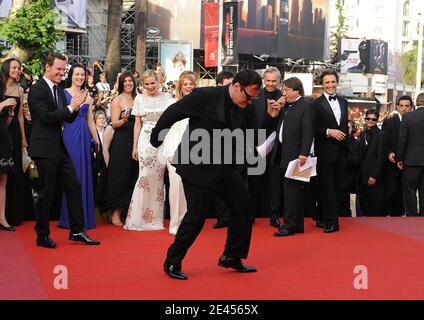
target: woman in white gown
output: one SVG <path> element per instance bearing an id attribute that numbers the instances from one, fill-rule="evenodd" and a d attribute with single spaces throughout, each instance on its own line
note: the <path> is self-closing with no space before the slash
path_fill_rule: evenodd
<path id="1" fill-rule="evenodd" d="M 146 70 L 142 75 L 141 79 L 143 86 L 143 94 L 136 96 L 132 113 L 135 117 L 133 152 L 133 158 L 139 160 L 139 176 L 134 189 L 125 224 L 123 229 L 140 231 L 147 230 L 159 230 L 164 229 L 163 221 L 164 205 L 164 173 L 166 165 L 158 160 L 158 149 L 154 148 L 150 143 L 150 136 L 152 128 L 155 126 L 162 113 L 174 100 L 168 95 L 163 93 L 158 90 L 158 80 L 154 70 Z"/>
<path id="2" fill-rule="evenodd" d="M 172 126 L 159 150 L 160 154 L 160 158 L 165 158 L 166 160 L 168 170 L 170 187 L 169 188 L 170 220 L 169 233 L 175 235 L 182 220 L 187 210 L 187 206 L 182 182 L 181 177 L 176 173 L 176 169 L 171 164 L 174 154 L 188 125 L 188 118 L 177 122 Z M 184 71 L 180 76 L 177 89 L 176 98 L 177 101 L 187 95 L 191 93 L 196 86 L 196 80 L 194 72 L 190 71 Z"/>

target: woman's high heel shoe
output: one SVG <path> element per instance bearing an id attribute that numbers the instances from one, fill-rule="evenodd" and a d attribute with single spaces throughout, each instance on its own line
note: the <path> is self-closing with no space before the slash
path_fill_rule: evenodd
<path id="1" fill-rule="evenodd" d="M 112 214 L 111 219 L 111 223 L 116 226 L 121 227 L 123 227 L 123 225 L 119 217 L 113 216 Z"/>
<path id="2" fill-rule="evenodd" d="M 0 225 L 0 230 L 9 231 L 16 231 L 16 230 L 15 228 L 10 226 L 8 227 L 6 227 L 1 224 Z"/>

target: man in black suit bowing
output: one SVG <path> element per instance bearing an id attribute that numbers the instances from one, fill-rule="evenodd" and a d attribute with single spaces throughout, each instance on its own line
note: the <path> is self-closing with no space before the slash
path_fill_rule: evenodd
<path id="1" fill-rule="evenodd" d="M 346 169 L 347 157 L 347 147 L 344 143 L 348 133 L 348 101 L 337 94 L 337 86 L 339 78 L 337 72 L 330 70 L 324 70 L 320 77 L 320 82 L 324 91 L 323 95 L 314 101 L 313 105 L 315 121 L 315 152 L 317 156 L 317 171 L 321 194 L 322 212 L 325 225 L 324 233 L 329 233 L 339 231 L 338 217 L 339 213 L 339 207 L 338 202 L 340 197 L 339 187 L 343 178 Z"/>
<path id="2" fill-rule="evenodd" d="M 163 131 L 170 128 L 174 123 L 185 118 L 189 118 L 189 125 L 174 156 L 173 164 L 176 168 L 176 172 L 181 176 L 186 197 L 188 210 L 181 223 L 173 243 L 169 248 L 164 265 L 164 271 L 173 279 L 187 280 L 187 276 L 181 271 L 182 260 L 202 229 L 215 194 L 219 196 L 230 208 L 226 245 L 223 253 L 218 262 L 219 266 L 234 269 L 239 272 L 256 272 L 256 268 L 246 266 L 240 261 L 247 258 L 251 237 L 253 210 L 252 202 L 246 186 L 234 162 L 226 161 L 241 144 L 232 142 L 229 146 L 224 144 L 224 148 L 215 148 L 217 144 L 216 134 L 231 130 L 240 130 L 245 133 L 247 129 L 255 128 L 256 122 L 255 108 L 250 104 L 258 97 L 261 84 L 261 78 L 255 71 L 245 70 L 236 74 L 231 84 L 226 86 L 198 88 L 190 94 L 166 109 L 160 118 L 152 132 L 150 141 L 153 146 L 159 147 L 163 140 Z M 194 158 L 200 152 L 194 153 L 199 143 L 207 140 L 211 142 L 206 144 L 206 150 L 202 149 L 201 159 Z M 243 153 L 247 149 L 243 147 Z"/>
<path id="3" fill-rule="evenodd" d="M 402 172 L 397 166 L 396 160 L 397 148 L 399 140 L 401 123 L 403 117 L 406 113 L 411 111 L 413 106 L 413 102 L 410 96 L 405 95 L 398 98 L 396 106 L 396 112 L 393 112 L 392 116 L 385 119 L 382 125 L 382 130 L 385 134 L 387 143 L 388 154 L 384 169 L 385 173 L 384 194 L 384 211 L 385 215 L 396 216 L 402 216 L 403 212 L 402 189 Z"/>
<path id="4" fill-rule="evenodd" d="M 72 98 L 70 105 L 66 105 L 66 99 L 63 91 L 59 86 L 65 72 L 66 62 L 66 57 L 57 53 L 51 53 L 45 58 L 44 75 L 29 92 L 28 101 L 32 119 L 32 129 L 29 150 L 29 154 L 35 162 L 38 170 L 40 182 L 39 197 L 39 208 L 35 228 L 37 235 L 36 245 L 48 248 L 55 248 L 56 244 L 49 236 L 50 232 L 49 225 L 50 215 L 56 187 L 58 179 L 66 194 L 70 218 L 70 230 L 69 239 L 73 241 L 79 241 L 89 245 L 99 245 L 99 241 L 90 239 L 84 231 L 84 222 L 81 193 L 81 187 L 71 161 L 62 140 L 62 127 L 63 121 L 72 121 L 81 105 L 85 102 L 87 95 L 87 89 Z"/>
<path id="5" fill-rule="evenodd" d="M 399 142 L 396 158 L 398 162 L 399 169 L 403 170 L 402 176 L 403 188 L 403 192 L 404 210 L 407 216 L 424 216 L 424 93 L 417 95 L 416 104 L 416 110 L 405 114 L 402 120 Z M 417 210 L 417 190 L 419 194 L 419 213 Z"/>
<path id="6" fill-rule="evenodd" d="M 284 182 L 283 192 L 284 196 L 284 223 L 274 235 L 278 237 L 291 235 L 304 232 L 304 183 L 300 181 L 295 180 L 284 177 L 290 162 L 297 159 L 301 167 L 305 164 L 310 152 L 314 134 L 312 108 L 310 103 L 304 99 L 304 91 L 302 83 L 298 78 L 292 77 L 283 81 L 283 94 L 286 102 L 285 107 L 281 109 L 276 132 L 277 133 L 271 157 L 271 161 L 274 165 L 278 165 L 281 169 Z"/>

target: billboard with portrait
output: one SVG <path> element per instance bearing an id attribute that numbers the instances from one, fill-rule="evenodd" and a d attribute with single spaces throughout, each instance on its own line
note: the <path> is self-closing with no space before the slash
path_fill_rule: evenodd
<path id="1" fill-rule="evenodd" d="M 193 66 L 193 46 L 191 42 L 175 41 L 160 41 L 158 44 L 159 53 L 158 51 L 159 58 L 162 68 L 166 74 L 166 81 L 171 81 L 178 80 L 180 75 L 182 71 L 188 70 L 192 70 Z"/>
<path id="2" fill-rule="evenodd" d="M 388 43 L 384 41 L 380 40 L 370 40 L 370 68 L 369 73 L 387 75 L 388 67 Z"/>
<path id="3" fill-rule="evenodd" d="M 365 39 L 341 39 L 339 47 L 339 51 L 338 55 L 341 67 L 341 73 L 368 73 L 370 68 L 369 69 L 370 59 L 370 41 Z"/>

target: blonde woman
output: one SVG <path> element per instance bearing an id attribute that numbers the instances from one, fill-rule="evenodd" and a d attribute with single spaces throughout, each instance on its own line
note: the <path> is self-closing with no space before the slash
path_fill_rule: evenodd
<path id="1" fill-rule="evenodd" d="M 173 125 L 168 133 L 162 146 L 161 147 L 161 157 L 165 158 L 166 160 L 169 176 L 169 181 L 170 185 L 169 190 L 170 216 L 170 220 L 169 233 L 175 235 L 182 220 L 187 210 L 187 206 L 181 177 L 176 173 L 176 169 L 171 163 L 176 150 L 188 125 L 188 119 L 183 119 Z M 185 71 L 180 75 L 177 87 L 176 98 L 177 101 L 181 99 L 185 96 L 191 93 L 196 86 L 196 80 L 194 72 L 190 71 Z"/>
<path id="2" fill-rule="evenodd" d="M 134 159 L 139 161 L 139 175 L 133 193 L 124 228 L 128 230 L 135 230 L 139 231 L 148 230 L 159 230 L 164 229 L 163 221 L 164 201 L 164 173 L 166 165 L 161 163 L 158 159 L 158 149 L 153 147 L 150 143 L 150 134 L 165 109 L 174 102 L 168 95 L 158 90 L 159 79 L 153 70 L 146 70 L 141 77 L 141 81 L 143 85 L 143 94 L 136 97 L 134 103 L 133 114 L 135 118 L 133 149 L 132 155 Z"/>

